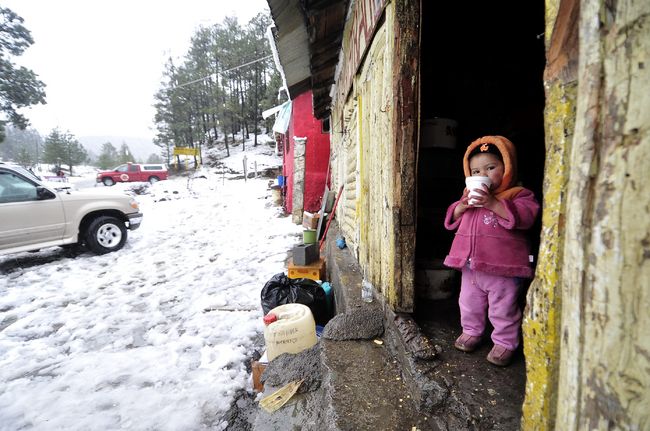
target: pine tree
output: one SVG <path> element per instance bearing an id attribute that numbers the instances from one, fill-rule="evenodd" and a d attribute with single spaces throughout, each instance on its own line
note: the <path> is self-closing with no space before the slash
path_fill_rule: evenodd
<path id="1" fill-rule="evenodd" d="M 88 155 L 83 146 L 78 142 L 74 136 L 68 132 L 63 134 L 58 128 L 53 130 L 47 137 L 45 141 L 43 157 L 43 162 L 55 165 L 57 171 L 63 164 L 67 165 L 71 176 L 73 173 L 73 167 L 78 165 L 87 161 Z"/>
<path id="2" fill-rule="evenodd" d="M 18 161 L 19 158 L 25 162 L 30 161 L 24 165 L 34 166 L 40 162 L 43 145 L 43 140 L 39 133 L 33 129 L 29 129 L 21 130 L 8 124 L 5 130 L 6 136 L 5 140 L 0 143 L 0 159 Z"/>
<path id="3" fill-rule="evenodd" d="M 5 139 L 5 124 L 10 123 L 23 130 L 28 126 L 28 121 L 23 115 L 19 113 L 18 109 L 38 104 L 45 104 L 44 84 L 39 80 L 34 72 L 22 66 L 18 67 L 10 60 L 10 56 L 21 56 L 26 49 L 34 43 L 31 33 L 23 25 L 24 20 L 14 12 L 7 8 L 0 7 L 0 111 L 7 120 L 0 120 L 0 143 Z"/>
<path id="4" fill-rule="evenodd" d="M 60 167 L 65 156 L 65 135 L 58 130 L 60 129 L 55 129 L 45 138 L 43 157 L 43 161 L 46 163 L 56 165 L 57 168 Z"/>
<path id="5" fill-rule="evenodd" d="M 123 142 L 118 152 L 117 157 L 118 164 L 123 164 L 131 162 L 135 162 L 133 155 L 125 141 Z"/>
<path id="6" fill-rule="evenodd" d="M 64 159 L 65 163 L 68 165 L 70 174 L 71 176 L 73 173 L 73 167 L 84 163 L 88 161 L 88 154 L 84 147 L 71 135 L 67 134 L 66 137 L 66 156 Z"/>
<path id="7" fill-rule="evenodd" d="M 33 155 L 27 148 L 23 147 L 21 148 L 20 148 L 16 157 L 16 162 L 22 166 L 26 168 L 32 167 L 33 163 Z"/>
<path id="8" fill-rule="evenodd" d="M 158 164 L 163 163 L 163 160 L 160 155 L 153 153 L 151 154 L 150 154 L 146 161 L 146 163 L 151 164 Z"/>
<path id="9" fill-rule="evenodd" d="M 249 132 L 255 135 L 254 146 L 261 124 L 269 130 L 270 122 L 262 123 L 261 112 L 277 104 L 277 91 L 280 85 L 279 76 L 270 57 L 271 53 L 266 36 L 266 29 L 271 20 L 269 14 L 259 14 L 242 29 L 236 17 L 226 17 L 222 23 L 209 28 L 200 28 L 192 39 L 191 46 L 183 62 L 178 65 L 168 62 L 163 73 L 165 78 L 155 97 L 156 144 L 166 149 L 168 164 L 172 147 L 184 147 L 201 148 L 204 144 L 211 148 L 222 136 L 227 155 L 230 155 L 230 145 L 241 132 L 245 141 Z"/>
<path id="10" fill-rule="evenodd" d="M 117 149 L 109 142 L 105 142 L 102 146 L 101 152 L 98 158 L 97 163 L 101 169 L 108 169 L 114 167 L 119 164 L 118 161 L 118 156 Z"/>

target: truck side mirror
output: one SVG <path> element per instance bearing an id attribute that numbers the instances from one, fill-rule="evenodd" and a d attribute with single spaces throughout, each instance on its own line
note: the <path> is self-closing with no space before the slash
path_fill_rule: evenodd
<path id="1" fill-rule="evenodd" d="M 54 193 L 42 186 L 37 186 L 36 188 L 37 194 L 37 198 L 38 200 L 42 200 L 51 199 L 55 197 Z"/>

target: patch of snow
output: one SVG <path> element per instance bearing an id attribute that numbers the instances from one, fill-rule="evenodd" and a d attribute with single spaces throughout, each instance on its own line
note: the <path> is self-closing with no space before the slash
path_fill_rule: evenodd
<path id="1" fill-rule="evenodd" d="M 189 177 L 178 176 L 156 183 L 119 183 L 113 187 L 93 186 L 95 192 L 135 194 L 145 218 L 140 228 L 130 233 L 124 249 L 106 255 L 74 254 L 57 247 L 0 257 L 0 430 L 84 430 L 93 429 L 165 430 L 227 429 L 224 416 L 239 389 L 250 388 L 247 360 L 258 346 L 263 328 L 260 290 L 274 274 L 284 271 L 288 249 L 301 242 L 302 227 L 293 224 L 272 201 L 267 179 L 227 180 L 207 167 Z M 249 161 L 258 160 L 258 166 L 281 163 L 261 145 L 256 149 L 248 145 L 244 155 L 237 146 L 224 163 L 236 169 L 245 154 Z M 96 171 L 90 167 L 81 178 L 92 184 Z"/>

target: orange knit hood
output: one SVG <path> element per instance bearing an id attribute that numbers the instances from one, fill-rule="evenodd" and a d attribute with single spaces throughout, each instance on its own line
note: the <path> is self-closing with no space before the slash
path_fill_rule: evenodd
<path id="1" fill-rule="evenodd" d="M 501 154 L 504 165 L 504 172 L 503 179 L 499 187 L 492 192 L 499 197 L 505 191 L 513 188 L 517 182 L 516 151 L 514 146 L 510 140 L 502 136 L 484 136 L 474 141 L 468 146 L 463 159 L 464 171 L 465 176 L 471 176 L 469 164 L 469 156 L 475 148 L 485 143 L 494 144 Z"/>

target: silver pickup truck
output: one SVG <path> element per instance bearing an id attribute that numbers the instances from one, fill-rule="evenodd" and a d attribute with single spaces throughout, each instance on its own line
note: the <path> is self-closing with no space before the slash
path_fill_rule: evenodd
<path id="1" fill-rule="evenodd" d="M 32 251 L 53 246 L 82 245 L 97 254 L 103 254 L 122 249 L 127 239 L 127 229 L 133 230 L 138 228 L 142 220 L 143 216 L 135 199 L 124 194 L 111 194 L 81 191 L 65 188 L 58 189 L 45 184 L 29 171 L 17 166 L 0 163 L 0 255 L 25 251 Z"/>

